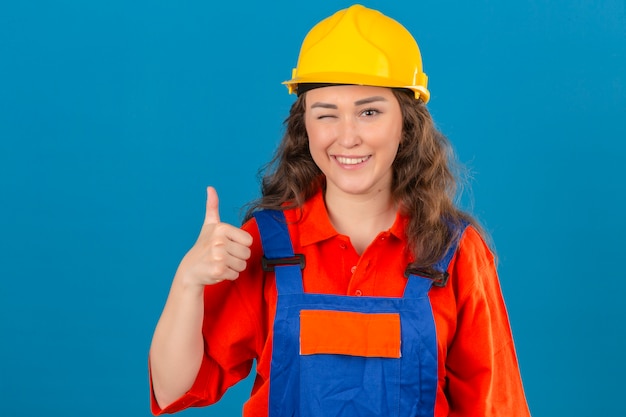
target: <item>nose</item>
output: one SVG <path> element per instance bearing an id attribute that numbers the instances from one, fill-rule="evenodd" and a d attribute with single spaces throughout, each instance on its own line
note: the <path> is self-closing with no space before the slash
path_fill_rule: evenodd
<path id="1" fill-rule="evenodd" d="M 338 127 L 337 138 L 337 143 L 346 148 L 353 148 L 357 146 L 361 143 L 361 138 L 357 124 L 357 123 L 351 116 L 346 118 L 342 118 L 340 122 Z"/>

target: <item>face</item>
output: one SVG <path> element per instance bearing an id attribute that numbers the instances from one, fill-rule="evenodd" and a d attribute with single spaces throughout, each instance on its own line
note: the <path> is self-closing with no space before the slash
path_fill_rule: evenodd
<path id="1" fill-rule="evenodd" d="M 346 85 L 319 88 L 308 91 L 306 96 L 305 123 L 309 141 L 309 148 L 314 161 L 326 177 L 327 193 L 339 193 L 351 195 L 375 195 L 381 193 L 390 193 L 392 180 L 392 164 L 397 153 L 402 133 L 402 115 L 400 106 L 391 89 L 380 87 Z"/>

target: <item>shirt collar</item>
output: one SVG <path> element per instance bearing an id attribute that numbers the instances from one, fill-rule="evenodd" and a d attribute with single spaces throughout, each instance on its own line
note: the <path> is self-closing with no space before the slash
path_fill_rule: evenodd
<path id="1" fill-rule="evenodd" d="M 299 223 L 299 241 L 301 246 L 313 244 L 329 239 L 340 234 L 334 228 L 331 223 L 326 208 L 322 188 L 320 187 L 314 195 L 304 203 L 302 207 L 291 210 L 285 213 L 289 222 Z M 384 233 L 392 235 L 401 240 L 406 240 L 405 228 L 408 222 L 408 217 L 401 214 L 399 209 L 394 222 L 390 229 Z"/>

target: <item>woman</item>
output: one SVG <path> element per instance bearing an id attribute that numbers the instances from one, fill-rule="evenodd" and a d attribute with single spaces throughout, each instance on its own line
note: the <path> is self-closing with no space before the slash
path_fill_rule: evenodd
<path id="1" fill-rule="evenodd" d="M 455 181 L 450 168 L 448 142 L 435 128 L 425 105 L 429 98 L 418 45 L 402 25 L 376 11 L 357 5 L 340 11 L 316 25 L 305 38 L 292 79 L 286 82 L 290 92 L 299 94 L 286 122 L 287 132 L 264 179 L 261 199 L 252 205 L 242 229 L 220 222 L 216 190 L 208 187 L 206 217 L 198 240 L 181 261 L 151 345 L 150 362 L 154 414 L 169 413 L 218 401 L 226 389 L 247 376 L 255 359 L 257 374 L 251 397 L 244 407 L 244 416 L 528 416 L 510 329 L 495 270 L 494 259 L 473 219 L 454 206 Z"/>

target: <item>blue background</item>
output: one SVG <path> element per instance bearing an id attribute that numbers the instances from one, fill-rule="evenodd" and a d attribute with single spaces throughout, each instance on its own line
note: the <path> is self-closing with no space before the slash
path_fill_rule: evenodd
<path id="1" fill-rule="evenodd" d="M 257 170 L 269 159 L 282 133 L 282 123 L 293 100 L 280 83 L 290 77 L 303 36 L 316 22 L 351 3 L 343 1 L 303 2 L 99 1 L 20 1 L 0 4 L 0 415 L 5 416 L 149 416 L 146 363 L 150 339 L 178 262 L 194 241 L 204 216 L 205 186 L 212 183 L 220 194 L 222 220 L 239 224 L 242 206 L 258 194 Z M 623 166 L 626 160 L 626 8 L 624 0 L 590 1 L 371 1 L 364 3 L 399 20 L 414 34 L 421 48 L 432 97 L 429 107 L 440 129 L 452 140 L 460 160 L 474 173 L 463 201 L 487 227 L 499 252 L 501 281 L 513 329 L 528 400 L 534 416 L 626 415 L 623 375 L 626 371 L 624 237 L 626 232 Z M 248 378 L 213 408 L 187 411 L 181 415 L 238 415 L 251 386 Z"/>

